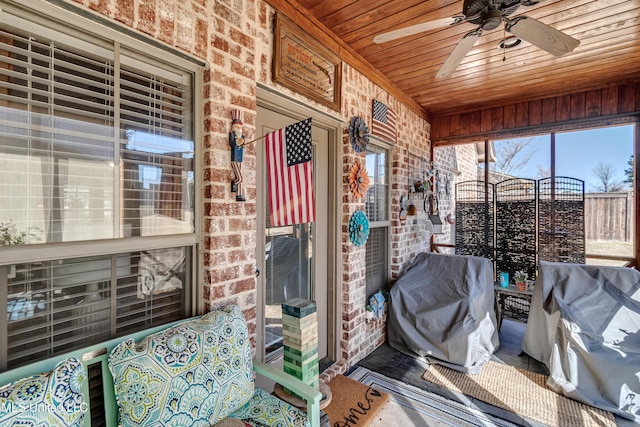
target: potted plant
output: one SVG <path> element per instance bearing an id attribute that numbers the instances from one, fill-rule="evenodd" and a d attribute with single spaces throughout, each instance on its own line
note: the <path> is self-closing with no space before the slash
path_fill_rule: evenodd
<path id="1" fill-rule="evenodd" d="M 27 243 L 29 239 L 37 239 L 36 235 L 24 231 L 18 232 L 15 224 L 10 220 L 8 223 L 0 222 L 0 247 L 7 246 L 22 245 Z M 12 279 L 16 277 L 16 264 L 9 266 L 8 278 Z"/>
<path id="2" fill-rule="evenodd" d="M 29 227 L 29 231 L 18 231 L 16 224 L 11 220 L 8 222 L 0 222 L 0 247 L 7 246 L 21 245 L 33 242 L 39 240 L 38 236 L 31 232 L 31 230 L 40 232 L 40 229 L 36 227 Z"/>
<path id="3" fill-rule="evenodd" d="M 525 271 L 520 270 L 515 272 L 514 277 L 516 283 L 516 287 L 517 291 L 522 291 L 522 292 L 526 291 L 527 287 L 527 283 L 526 283 L 528 275 Z"/>
<path id="4" fill-rule="evenodd" d="M 15 224 L 11 221 L 7 222 L 9 223 L 0 222 L 0 246 L 7 246 L 20 245 L 26 243 L 30 236 L 26 231 L 18 232 Z"/>

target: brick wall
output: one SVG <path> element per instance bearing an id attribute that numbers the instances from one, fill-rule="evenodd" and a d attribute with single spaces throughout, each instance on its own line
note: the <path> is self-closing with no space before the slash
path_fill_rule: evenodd
<path id="1" fill-rule="evenodd" d="M 465 181 L 476 180 L 478 179 L 478 166 L 476 144 L 470 144 L 456 145 L 455 147 L 458 169 L 461 173 L 457 179 L 457 183 Z"/>
<path id="2" fill-rule="evenodd" d="M 438 192 L 438 205 L 440 217 L 443 224 L 443 233 L 435 236 L 435 242 L 449 244 L 455 243 L 454 227 L 445 220 L 446 216 L 455 212 L 455 184 L 458 174 L 458 167 L 456 147 L 439 147 L 434 149 L 434 168 L 437 170 L 440 177 L 440 188 Z M 454 251 L 444 248 L 440 251 L 444 253 L 449 253 Z"/>
<path id="3" fill-rule="evenodd" d="M 447 214 L 455 215 L 455 194 L 456 184 L 466 181 L 474 181 L 478 179 L 477 176 L 478 170 L 476 145 L 472 143 L 458 145 L 438 147 L 434 148 L 434 164 L 435 168 L 440 170 L 444 177 L 449 178 L 449 192 L 443 191 L 440 192 L 439 201 L 440 212 L 444 225 L 444 233 L 436 236 L 435 242 L 451 244 L 455 244 L 455 224 L 448 224 L 444 219 Z M 442 248 L 440 252 L 447 253 L 454 253 L 453 249 Z"/>
<path id="4" fill-rule="evenodd" d="M 245 136 L 250 140 L 255 137 L 257 81 L 273 87 L 278 91 L 335 116 L 335 112 L 272 82 L 270 72 L 273 47 L 272 24 L 273 10 L 261 0 L 66 0 L 139 31 L 159 41 L 202 60 L 207 64 L 204 74 L 203 135 L 201 150 L 204 169 L 204 228 L 203 232 L 204 268 L 201 275 L 205 310 L 233 302 L 243 307 L 253 338 L 256 333 L 256 282 L 254 278 L 256 237 L 256 159 L 254 145 L 245 149 L 243 167 L 243 187 L 247 202 L 236 203 L 229 184 L 233 176 L 230 164 L 228 137 L 231 109 L 240 109 L 243 113 Z M 428 158 L 430 125 L 390 96 L 352 67 L 344 63 L 342 87 L 342 111 L 336 114 L 346 123 L 355 115 L 361 116 L 370 127 L 372 99 L 376 98 L 393 108 L 397 115 L 399 141 L 392 151 L 391 203 L 392 207 L 391 270 L 394 279 L 419 251 L 429 250 L 428 234 L 419 224 L 399 220 L 399 198 L 408 192 L 407 176 L 408 148 L 414 154 Z M 350 167 L 357 160 L 364 162 L 364 154 L 357 154 L 351 149 L 345 126 L 342 142 L 342 186 L 336 190 L 341 193 L 341 238 L 339 250 L 341 254 L 341 290 L 338 294 L 341 306 L 340 362 L 323 374 L 325 379 L 345 370 L 379 346 L 385 339 L 384 321 L 365 323 L 365 249 L 350 243 L 347 231 L 348 220 L 355 210 L 364 208 L 364 200 L 353 199 L 348 189 L 347 176 Z"/>
<path id="5" fill-rule="evenodd" d="M 402 196 L 406 198 L 409 194 L 409 176 L 412 172 L 410 164 L 410 152 L 412 158 L 429 158 L 430 152 L 429 137 L 430 127 L 427 122 L 422 128 L 414 125 L 421 122 L 417 117 L 409 112 L 406 107 L 402 107 L 404 120 L 398 130 L 398 142 L 392 153 L 391 170 L 392 177 L 391 212 L 391 267 L 392 281 L 393 283 L 418 253 L 429 250 L 429 243 L 430 235 L 426 230 L 425 219 L 426 215 L 417 201 L 417 213 L 415 217 L 409 216 L 405 219 L 400 219 L 400 201 Z"/>

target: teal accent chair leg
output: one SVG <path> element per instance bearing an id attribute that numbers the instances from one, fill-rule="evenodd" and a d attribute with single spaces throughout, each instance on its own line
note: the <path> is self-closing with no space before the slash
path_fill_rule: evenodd
<path id="1" fill-rule="evenodd" d="M 270 379 L 301 396 L 307 403 L 307 417 L 310 423 L 310 427 L 320 427 L 320 403 L 322 396 L 321 392 L 296 378 L 265 363 L 254 360 L 254 371 L 258 374 Z"/>

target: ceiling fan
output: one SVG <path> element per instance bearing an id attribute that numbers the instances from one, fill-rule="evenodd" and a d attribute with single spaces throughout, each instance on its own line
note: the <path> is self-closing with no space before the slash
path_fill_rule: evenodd
<path id="1" fill-rule="evenodd" d="M 403 37 L 448 26 L 452 26 L 467 22 L 478 25 L 476 29 L 467 33 L 458 44 L 437 73 L 436 78 L 446 77 L 453 73 L 462 60 L 473 47 L 483 32 L 496 29 L 504 22 L 506 31 L 542 49 L 555 56 L 561 56 L 572 51 L 580 42 L 572 37 L 533 18 L 522 15 L 514 18 L 508 18 L 521 6 L 533 6 L 545 0 L 464 0 L 462 14 L 430 21 L 377 35 L 373 40 L 376 44 L 383 43 Z"/>

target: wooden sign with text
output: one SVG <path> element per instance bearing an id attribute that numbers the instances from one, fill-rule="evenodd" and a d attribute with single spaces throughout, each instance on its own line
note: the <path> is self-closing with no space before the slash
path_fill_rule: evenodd
<path id="1" fill-rule="evenodd" d="M 340 112 L 341 106 L 341 62 L 338 56 L 311 38 L 292 22 L 277 13 L 275 22 L 274 61 L 273 80 L 326 106 Z"/>

